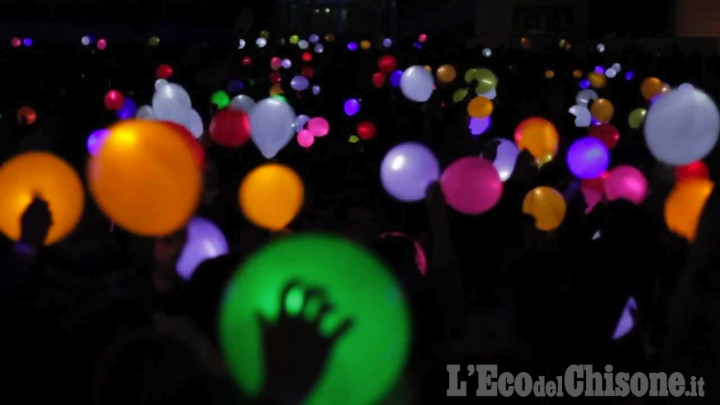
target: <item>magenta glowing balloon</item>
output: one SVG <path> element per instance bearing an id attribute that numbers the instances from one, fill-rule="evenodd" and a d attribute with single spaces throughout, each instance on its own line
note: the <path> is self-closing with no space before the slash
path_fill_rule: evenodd
<path id="1" fill-rule="evenodd" d="M 457 160 L 448 167 L 441 176 L 440 181 L 447 203 L 458 212 L 471 215 L 481 214 L 493 208 L 499 202 L 503 189 L 503 185 L 497 171 L 491 162 L 485 159 L 477 157 L 466 157 Z"/>
<path id="2" fill-rule="evenodd" d="M 195 217 L 189 221 L 187 228 L 187 240 L 180 257 L 176 265 L 176 269 L 179 275 L 185 280 L 189 280 L 196 269 L 203 261 L 227 254 L 229 251 L 227 241 L 221 230 L 212 222 L 206 219 L 199 217 Z"/>
<path id="3" fill-rule="evenodd" d="M 17 48 L 21 46 L 22 45 L 22 41 L 21 39 L 17 37 L 13 37 L 11 40 L 11 46 L 15 48 Z"/>
<path id="4" fill-rule="evenodd" d="M 104 39 L 99 39 L 96 45 L 98 50 L 105 50 L 107 47 L 107 41 Z"/>
<path id="5" fill-rule="evenodd" d="M 471 117 L 469 123 L 469 128 L 472 136 L 476 136 L 480 135 L 486 131 L 490 127 L 491 121 L 490 115 L 489 117 L 481 118 Z"/>
<path id="6" fill-rule="evenodd" d="M 570 170 L 575 176 L 581 179 L 593 179 L 599 177 L 607 169 L 609 162 L 609 153 L 604 143 L 598 139 L 593 137 L 586 137 L 577 140 L 571 146 L 567 153 L 567 163 Z"/>
<path id="7" fill-rule="evenodd" d="M 427 257 L 423 248 L 418 242 L 411 238 L 407 235 L 401 232 L 395 231 L 390 231 L 392 232 L 387 232 L 380 235 L 380 238 L 384 238 L 391 237 L 408 239 L 413 243 L 415 251 L 415 259 L 416 265 L 418 269 L 422 276 L 427 276 Z"/>
<path id="8" fill-rule="evenodd" d="M 308 130 L 303 129 L 299 132 L 297 136 L 297 141 L 299 145 L 305 148 L 308 148 L 312 146 L 314 142 L 315 136 Z"/>
<path id="9" fill-rule="evenodd" d="M 108 137 L 110 135 L 110 131 L 107 129 L 99 129 L 90 134 L 87 140 L 87 149 L 91 156 L 97 156 L 102 148 L 104 142 Z"/>
<path id="10" fill-rule="evenodd" d="M 311 134 L 317 137 L 322 137 L 326 136 L 329 132 L 330 127 L 328 121 L 321 117 L 316 117 L 311 119 L 307 123 L 307 128 Z"/>
<path id="11" fill-rule="evenodd" d="M 270 64 L 272 69 L 276 70 L 282 67 L 282 60 L 278 57 L 272 57 L 271 60 Z"/>
<path id="12" fill-rule="evenodd" d="M 631 166 L 625 165 L 614 167 L 610 172 L 605 182 L 605 194 L 609 200 L 625 199 L 630 201 L 637 205 L 641 204 L 646 198 L 648 190 L 648 184 L 644 175 L 637 169 Z"/>
<path id="13" fill-rule="evenodd" d="M 439 164 L 434 154 L 424 145 L 413 142 L 407 142 L 395 146 L 385 156 L 381 165 L 381 181 L 385 190 L 395 199 L 406 202 L 418 201 L 424 199 L 429 185 L 438 180 L 440 173 Z"/>
<path id="14" fill-rule="evenodd" d="M 344 111 L 346 115 L 350 117 L 355 115 L 359 112 L 360 108 L 360 103 L 357 99 L 353 98 L 347 99 L 344 105 Z"/>

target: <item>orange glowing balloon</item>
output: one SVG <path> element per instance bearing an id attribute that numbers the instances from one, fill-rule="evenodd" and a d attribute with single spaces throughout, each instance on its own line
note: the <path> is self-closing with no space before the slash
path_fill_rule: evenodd
<path id="1" fill-rule="evenodd" d="M 714 187 L 714 183 L 710 180 L 699 178 L 691 178 L 682 181 L 675 186 L 666 200 L 664 211 L 665 220 L 667 225 L 670 230 L 684 237 L 690 241 L 694 241 L 696 236 L 699 221 L 705 205 Z"/>
<path id="2" fill-rule="evenodd" d="M 602 74 L 592 72 L 588 74 L 588 78 L 592 87 L 595 88 L 602 88 L 606 86 L 607 82 L 606 77 Z"/>
<path id="3" fill-rule="evenodd" d="M 284 165 L 269 163 L 255 169 L 246 176 L 239 189 L 239 200 L 241 210 L 248 220 L 260 227 L 275 231 L 283 229 L 294 219 L 301 209 L 304 198 L 304 188 L 302 180 L 295 171 Z"/>
<path id="4" fill-rule="evenodd" d="M 439 82 L 444 83 L 450 83 L 456 78 L 457 74 L 456 69 L 452 65 L 446 64 L 439 67 L 437 71 L 437 77 Z"/>
<path id="5" fill-rule="evenodd" d="M 542 186 L 534 189 L 527 193 L 523 201 L 522 209 L 524 213 L 532 216 L 535 220 L 535 226 L 539 229 L 545 231 L 550 231 L 560 226 L 564 219 L 566 214 L 566 203 L 563 196 L 558 191 L 553 188 Z"/>
<path id="6" fill-rule="evenodd" d="M 546 70 L 545 74 L 544 75 L 546 79 L 553 79 L 555 75 L 555 72 L 552 70 Z"/>
<path id="7" fill-rule="evenodd" d="M 519 149 L 527 149 L 536 159 L 541 164 L 546 163 L 553 159 L 557 152 L 559 143 L 559 135 L 556 128 L 549 120 L 539 117 L 532 117 L 524 120 L 516 127 L 515 134 L 515 141 Z"/>
<path id="8" fill-rule="evenodd" d="M 654 97 L 662 92 L 664 84 L 661 80 L 655 77 L 649 77 L 644 80 L 641 85 L 641 92 L 643 96 L 646 100 L 650 100 Z"/>
<path id="9" fill-rule="evenodd" d="M 612 118 L 614 114 L 614 109 L 613 105 L 608 99 L 601 98 L 596 101 L 592 103 L 591 109 L 591 113 L 594 118 L 599 121 L 603 123 L 608 123 Z"/>
<path id="10" fill-rule="evenodd" d="M 0 231 L 13 240 L 18 240 L 21 235 L 21 219 L 24 212 L 35 196 L 41 198 L 47 202 L 52 221 L 44 245 L 50 245 L 64 238 L 74 229 L 81 217 L 84 207 L 84 196 L 83 187 L 79 177 L 73 168 L 61 159 L 47 152 L 29 152 L 18 155 L 7 161 L 0 168 L 0 203 Z"/>
<path id="11" fill-rule="evenodd" d="M 578 79 L 582 77 L 582 71 L 578 69 L 575 69 L 572 74 L 574 78 L 578 78 Z"/>
<path id="12" fill-rule="evenodd" d="M 468 113 L 471 117 L 480 118 L 485 118 L 491 115 L 494 109 L 492 101 L 482 96 L 478 96 L 472 100 L 468 105 L 467 109 Z"/>
<path id="13" fill-rule="evenodd" d="M 109 128 L 110 133 L 98 155 L 90 160 L 88 166 L 88 178 L 90 190 L 99 207 L 114 222 L 131 232 L 146 236 L 161 236 L 169 234 L 184 226 L 195 210 L 199 202 L 202 190 L 202 170 L 192 146 L 175 127 L 161 122 L 142 120 L 126 120 Z"/>

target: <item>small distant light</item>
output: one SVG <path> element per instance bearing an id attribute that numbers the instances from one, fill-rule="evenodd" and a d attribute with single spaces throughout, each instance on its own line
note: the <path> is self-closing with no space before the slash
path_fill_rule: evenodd
<path id="1" fill-rule="evenodd" d="M 418 42 L 415 42 L 414 45 L 417 49 L 421 49 L 422 48 L 422 44 Z"/>
<path id="2" fill-rule="evenodd" d="M 369 50 L 372 46 L 372 43 L 368 40 L 362 40 L 360 44 L 361 49 L 365 50 Z"/>
<path id="3" fill-rule="evenodd" d="M 33 42 L 31 38 L 24 38 L 23 43 L 24 46 L 27 47 L 31 47 L 33 44 Z"/>
<path id="4" fill-rule="evenodd" d="M 81 38 L 81 44 L 84 46 L 89 46 L 90 44 L 90 37 L 86 35 Z"/>
<path id="5" fill-rule="evenodd" d="M 321 91 L 321 87 L 318 85 L 314 85 L 312 88 L 313 95 L 319 95 Z"/>
<path id="6" fill-rule="evenodd" d="M 611 79 L 616 77 L 617 73 L 617 71 L 611 67 L 605 71 L 605 76 Z"/>
<path id="7" fill-rule="evenodd" d="M 22 45 L 22 41 L 20 38 L 16 37 L 15 37 L 11 39 L 11 46 L 15 48 L 19 47 Z"/>
<path id="8" fill-rule="evenodd" d="M 383 45 L 386 49 L 387 48 L 391 47 L 393 43 L 392 39 L 388 38 L 385 38 L 383 41 Z"/>
<path id="9" fill-rule="evenodd" d="M 319 9 L 315 9 L 314 12 L 316 14 L 317 14 L 321 11 Z"/>
<path id="10" fill-rule="evenodd" d="M 605 45 L 601 43 L 597 45 L 597 50 L 599 53 L 603 53 L 605 50 Z"/>
<path id="11" fill-rule="evenodd" d="M 306 50 L 309 46 L 309 45 L 308 41 L 304 40 L 300 40 L 298 43 L 298 45 L 299 49 L 304 50 Z"/>
<path id="12" fill-rule="evenodd" d="M 553 79 L 555 75 L 555 72 L 552 70 L 546 70 L 545 75 L 544 75 L 546 79 Z"/>
<path id="13" fill-rule="evenodd" d="M 101 50 L 105 50 L 107 47 L 107 41 L 104 39 L 99 39 L 97 42 L 97 49 Z"/>
<path id="14" fill-rule="evenodd" d="M 313 57 L 311 53 L 307 52 L 305 52 L 302 54 L 302 58 L 304 62 L 308 62 L 312 61 Z"/>
<path id="15" fill-rule="evenodd" d="M 259 37 L 256 41 L 256 45 L 260 48 L 264 48 L 267 44 L 267 40 L 265 38 Z"/>
<path id="16" fill-rule="evenodd" d="M 579 69 L 575 69 L 572 74 L 574 78 L 578 78 L 578 79 L 582 77 L 582 71 Z"/>
<path id="17" fill-rule="evenodd" d="M 418 36 L 418 40 L 421 44 L 422 43 L 426 42 L 427 38 L 427 35 L 423 33 Z"/>
<path id="18" fill-rule="evenodd" d="M 351 51 L 355 51 L 359 48 L 358 47 L 357 43 L 353 42 L 349 42 L 347 45 L 347 49 Z"/>
<path id="19" fill-rule="evenodd" d="M 314 49 L 314 51 L 319 54 L 320 54 L 324 52 L 324 48 L 323 44 L 317 43 Z"/>
<path id="20" fill-rule="evenodd" d="M 627 71 L 625 75 L 625 79 L 628 81 L 632 80 L 634 76 L 634 73 L 631 71 Z"/>
<path id="21" fill-rule="evenodd" d="M 289 39 L 290 44 L 297 45 L 300 39 L 298 35 L 296 34 L 294 34 L 290 36 Z"/>
<path id="22" fill-rule="evenodd" d="M 325 35 L 325 40 L 328 42 L 333 42 L 335 39 L 335 35 L 331 33 L 329 33 Z"/>
<path id="23" fill-rule="evenodd" d="M 594 68 L 594 72 L 598 74 L 603 74 L 605 73 L 605 69 L 601 66 L 600 67 L 599 65 Z"/>
<path id="24" fill-rule="evenodd" d="M 330 8 L 325 8 L 325 13 L 328 14 L 330 13 Z"/>
<path id="25" fill-rule="evenodd" d="M 270 35 L 269 31 L 265 30 L 262 30 L 260 33 L 260 37 L 264 38 L 265 39 L 269 39 Z"/>
<path id="26" fill-rule="evenodd" d="M 159 45 L 160 43 L 160 38 L 157 36 L 153 36 L 149 38 L 148 43 L 150 46 L 154 47 Z"/>
<path id="27" fill-rule="evenodd" d="M 246 44 L 246 41 L 244 39 L 240 39 L 238 43 L 238 49 L 242 49 L 245 48 Z"/>
<path id="28" fill-rule="evenodd" d="M 360 139 L 357 135 L 351 135 L 348 140 L 350 144 L 351 143 L 358 143 Z"/>
<path id="29" fill-rule="evenodd" d="M 566 44 L 566 40 L 564 39 L 560 39 L 558 44 L 560 48 L 564 48 Z"/>
<path id="30" fill-rule="evenodd" d="M 615 63 L 610 67 L 617 72 L 619 72 L 621 71 L 621 67 L 620 63 Z"/>
<path id="31" fill-rule="evenodd" d="M 579 84 L 580 88 L 585 89 L 589 88 L 590 86 L 590 82 L 588 79 L 584 79 L 579 82 Z"/>
<path id="32" fill-rule="evenodd" d="M 312 43 L 317 43 L 319 40 L 319 36 L 316 34 L 311 34 L 309 37 L 309 41 Z"/>
<path id="33" fill-rule="evenodd" d="M 243 65 L 246 66 L 250 66 L 252 64 L 252 60 L 249 56 L 245 56 L 242 61 Z"/>
<path id="34" fill-rule="evenodd" d="M 292 66 L 292 62 L 291 60 L 286 58 L 287 59 L 283 59 L 281 63 L 283 68 L 286 69 L 290 69 Z"/>
<path id="35" fill-rule="evenodd" d="M 482 52 L 483 56 L 488 58 L 492 56 L 492 50 L 489 48 L 484 48 Z"/>

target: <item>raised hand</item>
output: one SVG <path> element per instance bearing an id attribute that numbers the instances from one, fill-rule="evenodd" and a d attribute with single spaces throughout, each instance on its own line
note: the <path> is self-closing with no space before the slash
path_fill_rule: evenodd
<path id="1" fill-rule="evenodd" d="M 20 242 L 27 244 L 34 248 L 40 247 L 44 242 L 47 236 L 49 229 L 52 224 L 52 218 L 46 201 L 36 195 L 25 211 L 21 219 L 21 231 Z"/>
<path id="2" fill-rule="evenodd" d="M 328 357 L 336 341 L 346 334 L 354 323 L 349 319 L 344 320 L 337 329 L 328 336 L 322 335 L 319 329 L 321 321 L 334 307 L 327 301 L 327 295 L 324 289 L 302 286 L 297 280 L 293 280 L 284 287 L 280 296 L 280 311 L 277 321 L 273 323 L 264 318 L 261 314 L 255 314 L 261 326 L 264 350 L 265 368 L 265 384 L 261 398 L 272 403 L 291 404 L 301 404 L 307 397 L 324 371 Z M 288 298 L 293 290 L 303 287 L 302 300 L 299 311 L 292 315 L 288 310 Z M 316 301 L 316 305 L 310 306 L 311 301 Z"/>

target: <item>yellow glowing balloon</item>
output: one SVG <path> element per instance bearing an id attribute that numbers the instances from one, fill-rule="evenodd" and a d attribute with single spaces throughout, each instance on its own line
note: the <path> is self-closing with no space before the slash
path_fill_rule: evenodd
<path id="1" fill-rule="evenodd" d="M 437 76 L 438 80 L 442 83 L 450 83 L 456 78 L 457 74 L 456 69 L 452 65 L 446 64 L 439 67 L 437 71 Z"/>
<path id="2" fill-rule="evenodd" d="M 554 78 L 555 74 L 556 73 L 552 70 L 546 70 L 545 74 L 545 78 L 547 79 L 551 79 Z"/>
<path id="3" fill-rule="evenodd" d="M 246 176 L 239 189 L 239 198 L 241 210 L 248 220 L 260 227 L 272 230 L 280 230 L 287 226 L 296 216 L 300 211 L 304 198 L 304 187 L 301 179 L 296 172 L 286 166 L 272 163 L 263 165 L 255 169 Z"/>
<path id="4" fill-rule="evenodd" d="M 710 180 L 699 178 L 690 178 L 677 183 L 666 200 L 664 211 L 665 220 L 667 225 L 670 230 L 686 238 L 692 243 L 695 239 L 700 218 L 705 205 L 714 187 L 714 183 Z"/>
<path id="5" fill-rule="evenodd" d="M 468 113 L 471 117 L 480 118 L 485 118 L 491 115 L 494 109 L 492 101 L 482 96 L 478 96 L 472 100 L 468 105 L 467 109 Z"/>
<path id="6" fill-rule="evenodd" d="M 45 241 L 45 245 L 53 244 L 66 236 L 74 229 L 81 217 L 84 207 L 84 194 L 82 184 L 74 169 L 61 159 L 49 153 L 43 152 L 29 152 L 18 155 L 7 161 L 0 168 L 0 230 L 8 237 L 17 241 L 21 235 L 21 217 L 35 196 L 41 198 L 47 202 L 52 221 Z"/>
<path id="7" fill-rule="evenodd" d="M 602 88 L 606 86 L 607 82 L 606 77 L 602 74 L 592 72 L 588 74 L 588 78 L 592 87 L 595 88 Z"/>
<path id="8" fill-rule="evenodd" d="M 651 77 L 644 80 L 641 85 L 641 92 L 643 96 L 646 100 L 650 100 L 663 91 L 664 83 L 659 79 L 655 77 Z"/>
<path id="9" fill-rule="evenodd" d="M 90 160 L 88 166 L 88 180 L 91 193 L 102 211 L 114 222 L 131 232 L 146 236 L 161 236 L 169 234 L 184 226 L 195 211 L 200 199 L 202 188 L 202 173 L 191 144 L 177 128 L 160 122 L 145 120 L 126 120 L 113 126 L 98 155 Z"/>
<path id="10" fill-rule="evenodd" d="M 364 50 L 368 50 L 370 49 L 372 45 L 370 41 L 368 40 L 363 40 L 362 42 L 361 40 L 360 47 Z"/>
<path id="11" fill-rule="evenodd" d="M 602 98 L 592 103 L 591 109 L 591 113 L 594 118 L 599 121 L 603 123 L 608 123 L 612 118 L 614 114 L 614 108 L 612 104 L 609 100 Z"/>
<path id="12" fill-rule="evenodd" d="M 535 220 L 535 226 L 539 229 L 545 231 L 550 231 L 555 229 L 560 226 L 564 219 L 566 214 L 566 203 L 563 196 L 555 189 L 543 186 L 532 190 L 524 197 L 522 209 L 524 213 L 532 216 Z"/>
<path id="13" fill-rule="evenodd" d="M 519 149 L 527 149 L 536 159 L 540 163 L 546 163 L 553 159 L 557 152 L 559 141 L 559 135 L 554 125 L 549 121 L 540 117 L 531 117 L 521 122 L 516 128 L 514 138 Z"/>
<path id="14" fill-rule="evenodd" d="M 582 71 L 579 69 L 575 69 L 572 74 L 574 78 L 578 78 L 578 79 L 582 77 Z"/>

